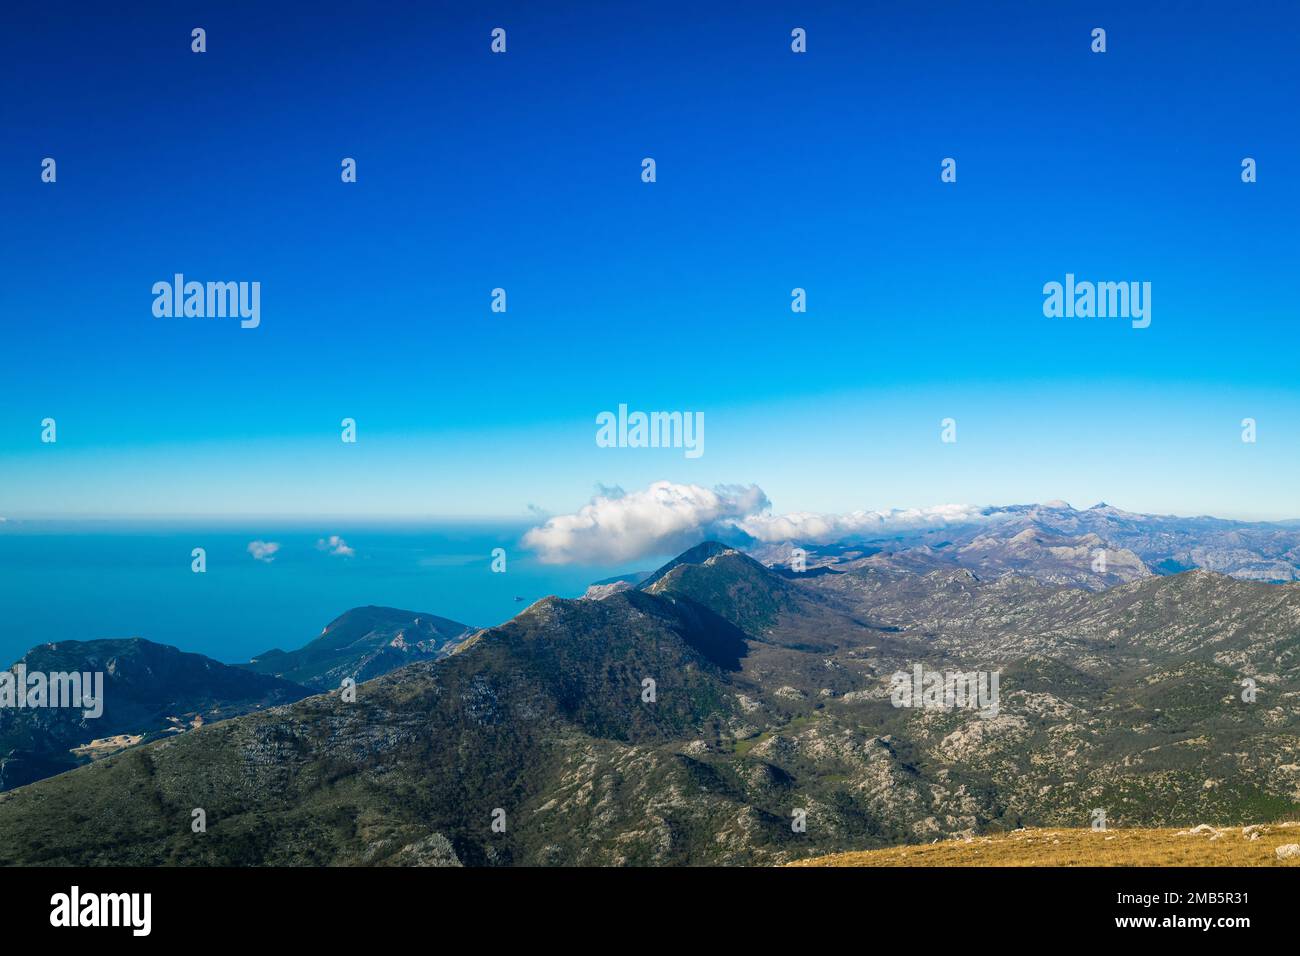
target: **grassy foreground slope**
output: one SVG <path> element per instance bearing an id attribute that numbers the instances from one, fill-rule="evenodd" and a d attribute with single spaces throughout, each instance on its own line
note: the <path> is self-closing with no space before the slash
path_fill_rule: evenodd
<path id="1" fill-rule="evenodd" d="M 1300 866 L 1300 853 L 1281 859 L 1276 849 L 1300 842 L 1300 822 L 1237 827 L 1180 829 L 1114 829 L 1110 830 L 1033 828 L 995 835 L 822 856 L 787 864 L 792 866 L 839 867 L 1014 866 L 1235 866 Z"/>

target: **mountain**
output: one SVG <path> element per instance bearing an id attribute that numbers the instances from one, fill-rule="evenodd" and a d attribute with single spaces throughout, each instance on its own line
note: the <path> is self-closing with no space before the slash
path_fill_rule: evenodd
<path id="1" fill-rule="evenodd" d="M 608 578 L 594 582 L 588 586 L 583 596 L 586 599 L 598 600 L 618 592 L 631 589 L 649 577 L 652 572 L 635 572 L 635 573 Z"/>
<path id="2" fill-rule="evenodd" d="M 20 662 L 31 672 L 104 672 L 104 713 L 98 718 L 83 718 L 81 708 L 0 709 L 0 790 L 9 789 L 62 772 L 123 749 L 229 717 L 296 701 L 321 690 L 337 688 L 346 676 L 362 682 L 411 662 L 445 656 L 475 629 L 434 615 L 377 607 L 352 608 L 325 627 L 320 636 L 297 651 L 273 650 L 244 665 L 233 666 L 141 639 L 60 642 L 34 648 Z"/>
<path id="3" fill-rule="evenodd" d="M 696 788 L 692 762 L 676 756 L 676 742 L 699 734 L 739 709 L 724 687 L 746 650 L 744 635 L 706 609 L 633 591 L 601 601 L 542 599 L 506 625 L 481 632 L 443 660 L 419 662 L 359 686 L 355 703 L 334 692 L 304 700 L 292 707 L 224 722 L 159 744 L 128 750 L 95 765 L 0 797 L 0 833 L 36 825 L 21 842 L 0 850 L 0 860 L 166 863 L 497 863 L 564 860 L 574 855 L 649 863 L 666 851 L 684 861 L 659 832 L 628 840 L 628 834 L 688 802 L 683 794 Z M 192 807 L 205 808 L 209 831 L 198 838 L 187 825 Z M 106 823 L 68 826 L 74 806 Z M 496 807 L 506 811 L 507 831 L 495 838 L 490 826 Z M 592 837 L 590 849 L 579 847 L 571 826 Z M 647 677 L 655 682 L 652 701 L 643 700 Z"/>
<path id="4" fill-rule="evenodd" d="M 1063 501 L 1041 504 L 986 508 L 975 519 L 941 527 L 863 537 L 860 541 L 823 545 L 794 542 L 754 546 L 752 554 L 770 564 L 788 564 L 794 546 L 806 550 L 808 568 L 827 567 L 840 570 L 863 567 L 924 572 L 943 568 L 966 568 L 984 576 L 1011 573 L 1032 577 L 1045 583 L 1071 585 L 1097 590 L 1152 575 L 1166 575 L 1194 569 L 1212 570 L 1238 579 L 1282 583 L 1300 580 L 1300 529 L 1295 522 L 1244 522 L 1208 517 L 1159 516 L 1131 513 L 1103 503 L 1078 511 Z"/>
<path id="5" fill-rule="evenodd" d="M 1300 584 L 1264 585 L 1205 571 L 1146 576 L 1098 591 L 1001 570 L 987 575 L 951 565 L 918 572 L 859 565 L 816 576 L 783 576 L 736 550 L 712 541 L 671 561 L 636 587 L 598 600 L 542 599 L 505 625 L 477 632 L 440 659 L 417 662 L 359 685 L 353 703 L 335 691 L 122 752 L 67 774 L 0 795 L 0 864 L 775 864 L 829 853 L 1041 827 L 1087 827 L 1100 811 L 1111 827 L 1235 825 L 1300 813 Z M 998 675 L 997 709 L 895 706 L 896 674 L 911 676 L 918 664 L 924 673 Z M 207 833 L 190 832 L 190 812 L 205 809 Z"/>
<path id="6" fill-rule="evenodd" d="M 174 735 L 209 722 L 299 700 L 311 692 L 284 680 L 252 674 L 205 657 L 137 638 L 49 643 L 34 648 L 13 666 L 23 665 L 28 673 L 78 672 L 103 674 L 103 709 L 99 717 L 85 717 L 81 707 L 0 708 L 0 789 L 8 789 L 65 771 L 126 746 L 167 735 Z"/>
<path id="7" fill-rule="evenodd" d="M 752 636 L 764 635 L 774 627 L 782 611 L 801 605 L 801 595 L 797 587 L 776 576 L 760 563 L 738 551 L 714 542 L 707 542 L 684 553 L 639 584 L 637 590 L 673 599 L 683 598 L 708 608 Z"/>
<path id="8" fill-rule="evenodd" d="M 716 541 L 706 541 L 687 550 L 641 580 L 636 587 L 642 590 L 650 589 L 661 579 L 680 567 L 701 564 L 716 556 L 735 552 L 735 549 Z"/>
<path id="9" fill-rule="evenodd" d="M 364 681 L 415 661 L 432 659 L 449 654 L 457 643 L 469 637 L 477 629 L 432 614 L 372 606 L 351 609 L 328 624 L 317 638 L 296 651 L 271 650 L 240 666 L 257 673 L 280 677 L 317 690 L 337 689 L 345 678 Z"/>
<path id="10" fill-rule="evenodd" d="M 1243 522 L 1205 516 L 1189 517 L 1136 514 L 1101 503 L 1080 512 L 1060 502 L 1061 507 L 1025 506 L 997 509 L 1008 518 L 1011 526 L 1030 526 L 1061 535 L 1095 534 L 1113 547 L 1130 549 L 1158 573 L 1174 573 L 1195 568 L 1217 572 L 1245 580 L 1284 582 L 1300 580 L 1300 531 L 1293 523 Z"/>

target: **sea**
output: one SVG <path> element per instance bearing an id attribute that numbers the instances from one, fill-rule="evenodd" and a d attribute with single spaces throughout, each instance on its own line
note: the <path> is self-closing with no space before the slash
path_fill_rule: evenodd
<path id="1" fill-rule="evenodd" d="M 353 606 L 380 605 L 434 614 L 473 626 L 499 625 L 544 596 L 579 597 L 592 581 L 653 566 L 602 567 L 542 564 L 519 543 L 529 524 L 522 522 L 446 522 L 422 524 L 313 524 L 301 522 L 17 521 L 0 522 L 0 658 L 5 666 L 39 643 L 135 636 L 236 664 L 273 648 L 292 650 L 315 638 L 328 623 Z M 206 571 L 194 572 L 195 548 L 205 551 Z M 504 572 L 493 572 L 494 548 L 504 550 Z"/>

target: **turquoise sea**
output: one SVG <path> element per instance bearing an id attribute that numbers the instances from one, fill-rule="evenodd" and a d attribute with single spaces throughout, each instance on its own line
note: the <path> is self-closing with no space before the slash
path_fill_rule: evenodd
<path id="1" fill-rule="evenodd" d="M 137 636 L 234 663 L 271 648 L 294 649 L 315 637 L 328 622 L 351 607 L 374 604 L 427 612 L 477 626 L 498 625 L 546 594 L 578 597 L 593 580 L 636 569 L 543 565 L 518 545 L 527 523 L 492 522 L 401 525 L 309 523 L 23 522 L 11 520 L 0 525 L 0 656 L 5 667 L 34 645 L 54 641 Z M 248 550 L 254 540 L 277 545 L 269 560 L 257 560 Z M 206 549 L 207 572 L 193 573 L 191 553 L 196 546 Z M 506 572 L 491 571 L 493 548 L 506 550 Z M 346 548 L 328 543 L 337 534 Z"/>

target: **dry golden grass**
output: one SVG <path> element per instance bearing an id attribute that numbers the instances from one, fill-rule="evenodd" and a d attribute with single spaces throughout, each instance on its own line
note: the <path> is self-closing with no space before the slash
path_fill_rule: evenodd
<path id="1" fill-rule="evenodd" d="M 794 862 L 791 866 L 866 866 L 870 867 L 937 866 L 1300 866 L 1300 856 L 1280 861 L 1275 852 L 1278 846 L 1300 843 L 1300 823 L 1281 823 L 1227 828 L 1192 833 L 1185 829 L 1118 829 L 1095 831 L 1088 829 L 1028 829 L 1002 834 L 831 855 Z"/>
<path id="2" fill-rule="evenodd" d="M 99 759 L 139 743 L 144 739 L 144 735 L 119 734 L 114 736 L 96 739 L 77 747 L 71 748 L 70 752 L 79 756 L 88 756 L 93 759 Z"/>

